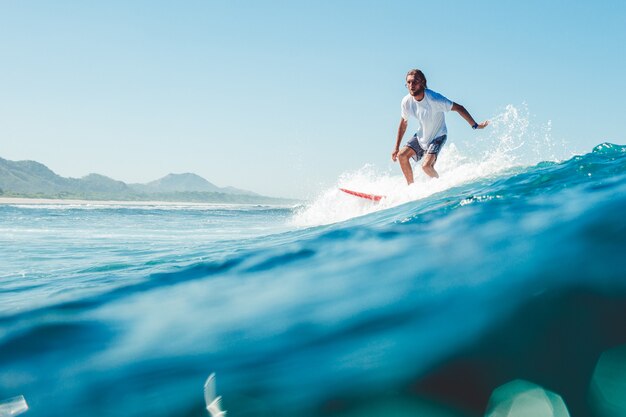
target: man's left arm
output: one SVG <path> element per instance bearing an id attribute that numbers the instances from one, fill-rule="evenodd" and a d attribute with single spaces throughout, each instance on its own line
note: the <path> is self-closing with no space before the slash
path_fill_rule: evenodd
<path id="1" fill-rule="evenodd" d="M 465 108 L 461 105 L 457 103 L 453 103 L 451 110 L 456 112 L 464 119 L 475 129 L 482 129 L 486 127 L 489 123 L 489 121 L 485 121 L 481 123 L 477 123 L 474 119 Z"/>

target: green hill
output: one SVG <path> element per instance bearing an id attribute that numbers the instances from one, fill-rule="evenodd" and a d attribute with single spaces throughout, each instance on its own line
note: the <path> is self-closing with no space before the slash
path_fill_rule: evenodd
<path id="1" fill-rule="evenodd" d="M 144 184 L 127 184 L 99 174 L 91 174 L 79 179 L 60 176 L 41 163 L 34 161 L 12 161 L 0 158 L 0 196 L 8 197 L 71 199 L 100 200 L 191 202 L 257 204 L 288 204 L 297 202 L 296 200 L 268 197 L 231 187 L 221 188 L 193 173 L 177 174 L 170 174 L 160 179 Z"/>

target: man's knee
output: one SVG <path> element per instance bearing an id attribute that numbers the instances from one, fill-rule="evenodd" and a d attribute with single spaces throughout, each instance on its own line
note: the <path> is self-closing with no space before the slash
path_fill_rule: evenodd
<path id="1" fill-rule="evenodd" d="M 403 148 L 402 148 L 398 155 L 398 158 L 402 161 L 406 162 L 407 161 L 412 157 L 415 152 L 411 149 L 409 147 L 405 147 Z"/>
<path id="2" fill-rule="evenodd" d="M 422 169 L 425 171 L 429 170 L 433 168 L 436 161 L 436 155 L 432 155 L 431 154 L 427 155 L 422 164 Z"/>
<path id="3" fill-rule="evenodd" d="M 427 154 L 424 159 L 422 165 L 424 167 L 433 167 L 437 159 L 437 156 L 434 154 Z"/>
<path id="4" fill-rule="evenodd" d="M 431 177 L 438 178 L 439 176 L 437 172 L 434 168 L 435 163 L 437 159 L 435 155 L 429 154 L 425 159 L 422 165 L 422 169 L 427 175 Z"/>

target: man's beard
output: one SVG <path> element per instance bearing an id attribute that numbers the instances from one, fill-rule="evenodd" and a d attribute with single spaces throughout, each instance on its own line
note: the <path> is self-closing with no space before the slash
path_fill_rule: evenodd
<path id="1" fill-rule="evenodd" d="M 422 94 L 424 92 L 425 88 L 423 88 L 423 87 L 419 89 L 413 92 L 413 91 L 410 92 L 412 96 L 418 96 Z"/>

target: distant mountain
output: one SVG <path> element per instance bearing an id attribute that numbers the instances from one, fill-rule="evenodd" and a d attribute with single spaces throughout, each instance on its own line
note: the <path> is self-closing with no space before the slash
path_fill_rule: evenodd
<path id="1" fill-rule="evenodd" d="M 43 198 L 70 198 L 96 200 L 100 199 L 104 200 L 143 201 L 149 200 L 166 201 L 234 203 L 258 203 L 277 204 L 294 202 L 295 200 L 284 199 L 262 196 L 252 192 L 231 187 L 219 187 L 194 173 L 170 174 L 160 179 L 144 184 L 127 184 L 99 174 L 91 174 L 79 179 L 61 177 L 43 164 L 33 161 L 11 161 L 0 158 L 0 196 Z"/>
<path id="2" fill-rule="evenodd" d="M 0 189 L 20 193 L 36 193 L 42 190 L 46 190 L 50 192 L 59 192 L 72 187 L 72 181 L 66 178 L 60 177 L 44 165 L 34 161 L 11 161 L 0 158 Z"/>
<path id="3" fill-rule="evenodd" d="M 125 193 L 132 192 L 132 190 L 128 185 L 121 181 L 114 180 L 108 177 L 98 174 L 94 174 L 92 173 L 80 179 L 73 179 L 76 188 L 84 192 L 120 193 Z"/>
<path id="4" fill-rule="evenodd" d="M 164 177 L 146 184 L 130 184 L 130 187 L 139 192 L 154 193 L 185 192 L 215 192 L 229 194 L 252 195 L 259 195 L 252 192 L 231 187 L 219 187 L 203 178 L 193 173 L 185 173 L 181 174 L 169 174 Z"/>
<path id="5" fill-rule="evenodd" d="M 184 173 L 182 174 L 169 174 L 164 177 L 140 186 L 142 188 L 151 192 L 165 192 L 184 191 L 191 192 L 195 191 L 202 192 L 219 192 L 220 188 L 203 178 L 195 174 L 189 173 Z"/>

